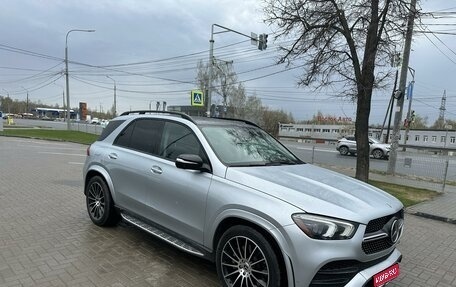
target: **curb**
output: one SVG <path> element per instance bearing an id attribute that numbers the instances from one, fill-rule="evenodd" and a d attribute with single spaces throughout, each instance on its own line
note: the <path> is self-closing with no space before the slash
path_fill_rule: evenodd
<path id="1" fill-rule="evenodd" d="M 456 224 L 456 219 L 435 215 L 423 212 L 416 211 L 412 211 L 407 209 L 406 212 L 409 214 L 425 218 L 439 221 L 446 222 L 444 223 Z"/>

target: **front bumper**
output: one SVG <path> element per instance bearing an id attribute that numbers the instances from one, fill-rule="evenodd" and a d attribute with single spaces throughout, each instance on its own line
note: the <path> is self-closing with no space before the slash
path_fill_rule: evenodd
<path id="1" fill-rule="evenodd" d="M 298 228 L 294 226 L 286 226 L 286 233 L 290 236 L 289 241 L 291 249 L 287 253 L 291 260 L 292 272 L 294 276 L 294 284 L 288 286 L 307 286 L 311 287 L 330 286 L 334 287 L 347 286 L 359 287 L 362 286 L 371 286 L 370 283 L 374 275 L 401 261 L 402 255 L 394 246 L 383 251 L 372 254 L 365 254 L 361 246 L 365 229 L 365 226 L 361 226 L 353 238 L 349 240 L 314 240 L 309 238 Z"/>
<path id="2" fill-rule="evenodd" d="M 396 248 L 389 257 L 383 261 L 369 268 L 363 270 L 355 275 L 355 277 L 344 287 L 350 287 L 369 286 L 373 286 L 373 284 L 370 284 L 374 275 L 399 262 L 402 260 L 402 255 Z"/>

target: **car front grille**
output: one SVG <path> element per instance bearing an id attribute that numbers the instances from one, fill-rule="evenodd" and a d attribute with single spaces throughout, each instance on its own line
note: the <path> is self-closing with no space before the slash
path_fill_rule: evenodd
<path id="1" fill-rule="evenodd" d="M 404 210 L 400 210 L 399 212 L 386 216 L 375 219 L 370 221 L 366 227 L 366 229 L 364 237 L 365 239 L 362 244 L 362 248 L 365 254 L 371 254 L 383 251 L 388 249 L 394 245 L 390 238 L 389 234 L 390 230 L 386 226 L 391 219 L 395 218 L 400 219 L 404 219 Z M 366 240 L 366 238 L 376 234 L 382 233 L 383 231 L 385 235 L 384 237 L 379 236 L 376 240 Z"/>
<path id="2" fill-rule="evenodd" d="M 379 252 L 385 250 L 389 248 L 393 245 L 390 240 L 389 238 L 384 238 L 377 240 L 368 242 L 364 242 L 362 243 L 362 247 L 363 251 L 367 254 L 371 254 Z"/>
<path id="3" fill-rule="evenodd" d="M 341 287 L 346 285 L 355 275 L 361 271 L 377 264 L 385 260 L 390 255 L 388 255 L 372 261 L 366 262 L 362 262 L 355 260 L 347 260 L 335 261 L 328 263 L 321 268 L 316 274 L 308 287 Z"/>

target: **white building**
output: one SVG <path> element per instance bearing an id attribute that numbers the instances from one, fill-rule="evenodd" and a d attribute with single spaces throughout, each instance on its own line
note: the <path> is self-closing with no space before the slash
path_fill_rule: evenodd
<path id="1" fill-rule="evenodd" d="M 312 124 L 285 124 L 279 123 L 279 137 L 283 139 L 289 139 L 296 140 L 301 142 L 335 144 L 337 140 L 345 136 L 355 134 L 355 129 L 354 124 L 338 125 Z M 434 130 L 422 129 L 420 130 L 409 130 L 407 138 L 406 145 L 414 148 L 449 149 L 456 149 L 456 130 Z M 387 134 L 387 130 L 385 128 L 382 133 L 382 137 L 380 137 L 381 129 L 377 128 L 369 128 L 369 136 L 375 138 L 384 140 Z M 399 144 L 403 146 L 404 140 L 405 130 L 401 130 Z M 390 142 L 392 134 L 392 128 L 389 133 L 389 137 L 388 142 Z"/>

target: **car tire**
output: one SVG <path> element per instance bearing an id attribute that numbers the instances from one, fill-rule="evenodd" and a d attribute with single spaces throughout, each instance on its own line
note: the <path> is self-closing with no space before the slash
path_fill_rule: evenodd
<path id="1" fill-rule="evenodd" d="M 113 202 L 109 189 L 104 179 L 99 176 L 93 176 L 89 181 L 86 187 L 86 203 L 87 209 L 89 216 L 93 223 L 99 226 L 112 226 L 118 223 L 120 216 L 118 212 L 115 208 Z"/>
<path id="2" fill-rule="evenodd" d="M 346 156 L 344 155 L 348 155 L 349 151 L 348 147 L 344 146 L 341 146 L 339 149 L 340 154 Z"/>
<path id="3" fill-rule="evenodd" d="M 261 233 L 250 227 L 237 225 L 230 228 L 224 233 L 218 243 L 216 251 L 216 262 L 217 272 L 220 280 L 225 287 L 262 286 L 275 287 L 280 286 L 281 277 L 279 263 L 276 255 L 270 244 Z"/>
<path id="4" fill-rule="evenodd" d="M 382 150 L 378 149 L 374 149 L 376 150 L 373 150 L 372 154 L 375 159 L 379 159 L 383 158 L 384 154 Z"/>

